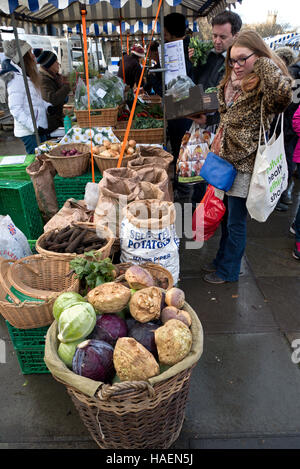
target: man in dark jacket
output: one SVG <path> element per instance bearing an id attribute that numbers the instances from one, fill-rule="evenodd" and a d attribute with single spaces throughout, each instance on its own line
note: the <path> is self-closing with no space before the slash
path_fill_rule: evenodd
<path id="1" fill-rule="evenodd" d="M 225 11 L 213 17 L 212 24 L 212 39 L 214 47 L 208 55 L 206 63 L 193 67 L 193 81 L 197 84 L 201 84 L 204 90 L 218 86 L 223 76 L 225 68 L 225 61 L 227 49 L 231 46 L 234 40 L 241 28 L 242 24 L 242 20 L 236 13 L 229 11 Z M 211 125 L 219 123 L 219 116 L 217 112 L 215 115 L 206 117 L 205 114 L 199 122 L 201 124 Z M 190 59 L 194 54 L 194 49 L 190 47 L 189 52 Z"/>
<path id="2" fill-rule="evenodd" d="M 193 81 L 197 84 L 202 84 L 204 91 L 208 88 L 213 88 L 218 86 L 223 76 L 225 69 L 225 61 L 227 50 L 232 44 L 242 25 L 242 20 L 236 13 L 229 11 L 225 11 L 213 17 L 212 24 L 212 39 L 214 47 L 208 55 L 207 60 L 205 64 L 193 67 Z M 204 114 L 194 119 L 197 123 L 203 126 L 209 127 L 212 132 L 219 123 L 220 119 L 219 113 L 217 112 L 208 116 Z M 193 209 L 194 210 L 203 197 L 206 189 L 206 184 L 200 183 L 194 186 L 192 198 Z M 190 59 L 194 54 L 194 49 L 190 47 L 189 52 Z"/>
<path id="3" fill-rule="evenodd" d="M 56 54 L 50 51 L 45 50 L 37 57 L 37 62 L 40 66 L 41 86 L 42 98 L 46 101 L 51 103 L 53 107 L 51 111 L 51 115 L 48 115 L 48 132 L 50 133 L 59 127 L 63 127 L 63 106 L 67 99 L 70 89 L 69 84 L 64 84 L 60 73 L 59 75 L 59 65 Z"/>
<path id="4" fill-rule="evenodd" d="M 145 56 L 144 50 L 142 46 L 136 43 L 131 50 L 131 54 L 123 56 L 124 63 L 125 83 L 131 87 L 129 88 L 133 88 L 138 85 L 139 80 L 142 72 L 142 68 L 140 64 L 141 61 Z M 117 76 L 123 79 L 123 64 L 121 59 Z"/>

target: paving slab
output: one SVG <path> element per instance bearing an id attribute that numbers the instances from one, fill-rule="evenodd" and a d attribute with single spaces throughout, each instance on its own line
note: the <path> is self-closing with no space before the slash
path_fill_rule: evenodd
<path id="1" fill-rule="evenodd" d="M 247 275 L 241 276 L 239 282 L 216 285 L 209 284 L 199 277 L 190 277 L 185 274 L 178 284 L 184 291 L 189 303 L 196 311 L 201 321 L 204 330 L 204 334 L 217 333 L 242 333 L 269 332 L 278 330 L 278 326 L 275 321 L 269 304 L 264 298 L 253 277 Z"/>
<path id="2" fill-rule="evenodd" d="M 287 435 L 300 437 L 300 405 L 299 401 L 300 385 L 300 373 L 299 366 L 292 363 L 290 346 L 283 334 L 275 333 L 235 334 L 206 334 L 204 341 L 204 352 L 192 375 L 190 391 L 186 412 L 186 418 L 183 429 L 191 434 L 191 440 L 206 438 L 234 438 Z"/>
<path id="3" fill-rule="evenodd" d="M 257 279 L 257 283 L 266 300 L 271 308 L 276 322 L 283 332 L 300 332 L 300 267 L 298 262 L 297 276 L 287 277 L 282 276 L 278 277 L 261 277 Z"/>

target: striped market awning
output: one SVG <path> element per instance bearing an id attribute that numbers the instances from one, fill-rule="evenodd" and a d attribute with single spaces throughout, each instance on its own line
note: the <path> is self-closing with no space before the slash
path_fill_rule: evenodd
<path id="1" fill-rule="evenodd" d="M 83 0 L 79 2 L 76 0 L 0 0 L 0 15 L 2 23 L 8 26 L 11 24 L 11 13 L 14 12 L 18 26 L 23 27 L 25 23 L 32 22 L 36 24 L 43 25 L 51 24 L 60 29 L 64 24 L 73 29 L 81 21 L 81 15 L 80 10 L 84 4 L 87 12 L 86 17 L 87 25 L 95 24 L 101 26 L 111 23 L 116 26 L 121 21 L 131 26 L 136 27 L 137 22 L 141 22 L 147 27 L 155 18 L 159 2 L 158 0 Z M 198 17 L 206 17 L 210 18 L 234 4 L 243 0 L 164 0 L 164 14 L 166 15 L 171 12 L 178 12 L 184 14 L 190 23 Z"/>

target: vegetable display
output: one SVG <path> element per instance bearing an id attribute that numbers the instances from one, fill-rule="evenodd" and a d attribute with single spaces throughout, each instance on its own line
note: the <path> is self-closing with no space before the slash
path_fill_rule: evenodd
<path id="1" fill-rule="evenodd" d="M 67 303 L 73 298 L 60 295 L 57 300 L 58 309 L 54 312 L 58 323 L 58 355 L 65 365 L 75 373 L 85 377 L 106 383 L 146 380 L 163 372 L 169 367 L 184 359 L 189 353 L 192 347 L 191 318 L 188 312 L 184 310 L 184 292 L 178 288 L 173 288 L 166 292 L 155 286 L 147 286 L 151 281 L 140 266 L 132 266 L 124 279 L 125 285 L 118 281 L 105 282 L 91 290 L 83 300 L 71 306 Z M 66 309 L 61 311 L 65 303 Z M 134 285 L 137 289 L 129 288 Z"/>
<path id="2" fill-rule="evenodd" d="M 213 42 L 211 41 L 203 41 L 201 40 L 197 37 L 191 37 L 189 45 L 189 48 L 193 48 L 194 49 L 194 53 L 192 57 L 191 56 L 191 60 L 194 66 L 198 65 L 202 65 L 206 62 L 208 54 L 213 48 Z"/>
<path id="3" fill-rule="evenodd" d="M 81 256 L 76 257 L 70 261 L 70 266 L 77 278 L 81 280 L 83 284 L 83 288 L 86 294 L 86 289 L 93 289 L 97 286 L 102 284 L 106 282 L 110 282 L 114 280 L 116 276 L 115 268 L 110 258 L 100 259 L 97 256 L 94 252 L 88 252 Z"/>
<path id="4" fill-rule="evenodd" d="M 94 154 L 106 158 L 119 158 L 122 146 L 122 143 L 112 143 L 108 140 L 104 140 L 102 145 L 100 146 L 95 146 L 93 150 Z M 137 152 L 135 140 L 130 140 L 126 142 L 124 157 L 133 155 Z"/>
<path id="5" fill-rule="evenodd" d="M 80 254 L 94 250 L 99 250 L 107 244 L 107 240 L 99 237 L 97 234 L 95 229 L 91 228 L 85 228 L 74 226 L 69 226 L 68 226 L 58 231 L 51 231 L 41 242 L 41 247 L 46 250 L 63 253 L 75 253 Z"/>

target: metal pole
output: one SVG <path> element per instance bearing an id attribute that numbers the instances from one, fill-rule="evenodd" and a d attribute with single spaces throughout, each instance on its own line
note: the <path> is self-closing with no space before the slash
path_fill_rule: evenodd
<path id="1" fill-rule="evenodd" d="M 86 73 L 84 65 L 85 62 L 84 57 L 85 53 L 84 51 L 83 40 L 82 35 L 82 31 L 80 31 L 80 35 L 81 47 L 82 51 L 83 67 L 85 81 L 87 80 Z"/>
<path id="2" fill-rule="evenodd" d="M 15 20 L 15 16 L 13 12 L 12 14 L 12 22 L 14 34 L 16 42 L 17 49 L 20 61 L 26 93 L 29 105 L 30 111 L 31 116 L 33 124 L 35 136 L 36 136 L 37 146 L 41 145 L 40 144 L 40 140 L 37 126 L 33 107 L 28 82 L 24 61 L 21 52 L 18 34 Z"/>
<path id="3" fill-rule="evenodd" d="M 98 74 L 99 73 L 100 75 L 100 69 L 99 56 L 98 43 L 98 39 L 95 34 L 96 51 L 97 61 Z"/>
<path id="4" fill-rule="evenodd" d="M 167 124 L 166 120 L 165 103 L 164 105 L 165 95 L 165 63 L 164 42 L 164 2 L 162 2 L 160 13 L 160 17 L 161 37 L 161 54 L 162 84 L 162 98 L 163 108 L 164 130 L 164 144 L 166 147 L 166 128 Z"/>

